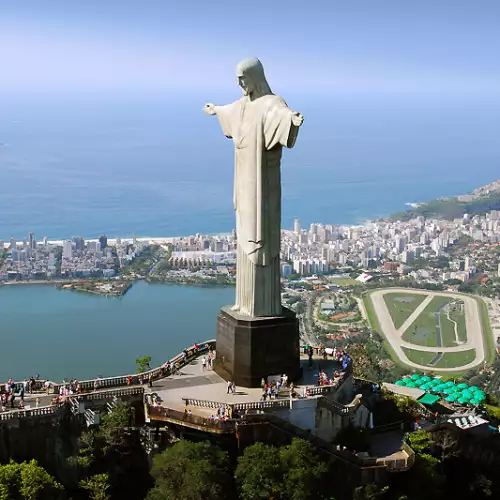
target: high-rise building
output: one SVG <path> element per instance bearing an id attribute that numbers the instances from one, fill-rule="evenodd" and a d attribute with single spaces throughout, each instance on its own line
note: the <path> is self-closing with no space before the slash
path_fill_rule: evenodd
<path id="1" fill-rule="evenodd" d="M 0 240 L 0 252 L 2 252 L 4 250 L 5 244 L 3 240 Z"/>
<path id="2" fill-rule="evenodd" d="M 473 267 L 473 260 L 470 256 L 466 256 L 464 262 L 464 270 L 467 271 L 471 271 Z"/>
<path id="3" fill-rule="evenodd" d="M 84 238 L 80 237 L 74 237 L 73 240 L 75 244 L 75 250 L 78 251 L 83 251 L 85 247 L 85 242 Z"/>
<path id="4" fill-rule="evenodd" d="M 107 244 L 107 236 L 104 234 L 103 234 L 99 237 L 100 247 L 102 249 L 106 248 Z"/>
<path id="5" fill-rule="evenodd" d="M 10 249 L 12 250 L 16 250 L 17 248 L 17 244 L 16 239 L 12 238 L 10 238 Z"/>
<path id="6" fill-rule="evenodd" d="M 300 220 L 297 218 L 295 218 L 294 221 L 294 232 L 295 234 L 299 234 L 301 229 Z"/>
<path id="7" fill-rule="evenodd" d="M 71 240 L 65 240 L 63 243 L 63 250 L 62 257 L 64 258 L 71 259 L 73 256 L 73 245 Z"/>
<path id="8" fill-rule="evenodd" d="M 36 242 L 35 235 L 33 232 L 29 232 L 28 235 L 29 248 L 34 249 L 36 246 Z"/>

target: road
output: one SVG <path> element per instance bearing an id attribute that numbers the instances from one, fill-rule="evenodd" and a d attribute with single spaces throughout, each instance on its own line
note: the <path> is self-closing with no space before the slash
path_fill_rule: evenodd
<path id="1" fill-rule="evenodd" d="M 475 299 L 463 294 L 422 290 L 391 288 L 373 291 L 369 296 L 371 300 L 383 334 L 392 347 L 401 362 L 411 367 L 423 370 L 429 370 L 429 366 L 420 365 L 409 360 L 404 352 L 403 347 L 419 351 L 450 353 L 475 349 L 475 359 L 471 362 L 458 368 L 443 368 L 435 369 L 444 372 L 449 372 L 473 368 L 485 361 L 485 350 L 481 323 L 478 305 Z M 450 296 L 464 301 L 467 338 L 466 342 L 460 345 L 451 347 L 432 347 L 416 345 L 403 340 L 403 334 L 422 312 L 434 296 Z M 429 295 L 415 310 L 400 328 L 396 330 L 384 299 L 384 295 L 397 292 Z"/>

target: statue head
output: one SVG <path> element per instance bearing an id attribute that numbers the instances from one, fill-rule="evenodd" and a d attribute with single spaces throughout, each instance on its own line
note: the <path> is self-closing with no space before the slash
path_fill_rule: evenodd
<path id="1" fill-rule="evenodd" d="M 248 95 L 252 98 L 260 97 L 264 95 L 273 94 L 266 79 L 263 66 L 258 58 L 253 57 L 245 59 L 238 64 L 236 70 L 236 74 L 239 84 L 243 90 L 244 95 Z"/>

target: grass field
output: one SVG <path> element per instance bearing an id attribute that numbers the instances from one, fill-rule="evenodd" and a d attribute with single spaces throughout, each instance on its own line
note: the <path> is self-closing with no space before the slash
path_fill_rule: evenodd
<path id="1" fill-rule="evenodd" d="M 407 293 L 389 293 L 384 296 L 384 300 L 391 316 L 394 325 L 396 329 L 399 329 L 415 310 L 425 299 L 428 295 Z"/>
<path id="2" fill-rule="evenodd" d="M 404 347 L 402 348 L 409 360 L 415 363 L 423 365 L 428 365 L 435 357 L 437 353 L 432 352 L 420 351 L 409 349 Z"/>
<path id="3" fill-rule="evenodd" d="M 334 278 L 327 280 L 333 284 L 340 286 L 349 286 L 358 285 L 361 283 L 351 278 Z"/>
<path id="4" fill-rule="evenodd" d="M 413 344 L 433 347 L 437 346 L 437 333 L 435 315 L 436 310 L 441 306 L 453 300 L 453 297 L 439 296 L 435 296 L 410 327 L 403 333 L 403 339 Z"/>
<path id="5" fill-rule="evenodd" d="M 475 356 L 475 349 L 472 349 L 464 351 L 458 352 L 445 353 L 441 359 L 436 363 L 435 368 L 459 368 L 469 363 L 474 360 Z"/>
<path id="6" fill-rule="evenodd" d="M 444 347 L 449 347 L 457 345 L 461 342 L 466 342 L 466 331 L 465 314 L 454 311 L 449 314 L 450 319 L 448 319 L 448 313 L 443 310 L 440 312 L 441 334 Z M 455 322 L 456 325 L 459 343 L 456 342 L 455 327 Z"/>

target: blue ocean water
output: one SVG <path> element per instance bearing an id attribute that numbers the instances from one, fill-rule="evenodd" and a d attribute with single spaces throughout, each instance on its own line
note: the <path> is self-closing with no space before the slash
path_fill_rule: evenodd
<path id="1" fill-rule="evenodd" d="M 108 94 L 90 93 L 77 95 L 31 94 L 0 94 L 0 239 L 24 237 L 28 231 L 54 239 L 76 236 L 93 237 L 104 232 L 109 236 L 173 236 L 185 234 L 227 232 L 235 226 L 232 207 L 233 145 L 221 134 L 216 118 L 205 116 L 200 107 L 208 100 L 222 103 L 238 96 L 206 95 L 200 91 L 200 95 L 142 94 Z M 500 155 L 500 103 L 483 102 L 478 98 L 467 101 L 448 100 L 437 96 L 331 96 L 326 98 L 296 95 L 286 96 L 290 106 L 304 113 L 305 122 L 294 150 L 285 152 L 283 162 L 283 227 L 291 227 L 295 215 L 304 222 L 356 223 L 404 208 L 405 203 L 466 192 L 499 177 Z"/>

